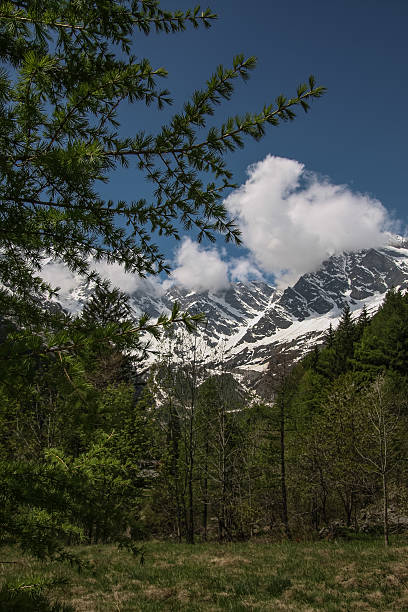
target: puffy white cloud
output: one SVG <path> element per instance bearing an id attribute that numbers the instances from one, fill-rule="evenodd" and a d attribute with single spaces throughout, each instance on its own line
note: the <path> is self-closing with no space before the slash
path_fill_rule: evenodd
<path id="1" fill-rule="evenodd" d="M 241 258 L 234 258 L 229 261 L 229 274 L 231 281 L 240 281 L 245 283 L 252 279 L 262 279 L 263 277 L 262 273 L 256 265 L 250 260 L 251 259 Z"/>
<path id="2" fill-rule="evenodd" d="M 91 266 L 101 277 L 110 281 L 112 285 L 128 293 L 140 292 L 155 297 L 162 295 L 168 286 L 170 281 L 161 281 L 161 278 L 153 277 L 142 278 L 135 274 L 128 274 L 123 267 L 117 263 L 97 262 L 92 262 Z M 84 279 L 77 275 L 72 273 L 66 265 L 59 261 L 48 260 L 43 266 L 41 272 L 41 277 L 54 288 L 59 287 L 58 299 L 64 306 L 69 307 L 71 303 L 70 296 L 70 292 L 78 287 Z"/>
<path id="3" fill-rule="evenodd" d="M 125 271 L 124 267 L 117 263 L 109 263 L 102 261 L 92 263 L 92 268 L 103 278 L 108 280 L 116 287 L 127 293 L 141 292 L 156 297 L 164 293 L 163 285 L 158 277 L 151 276 L 144 278 L 140 277 L 136 274 L 129 273 Z"/>
<path id="4" fill-rule="evenodd" d="M 200 291 L 208 290 L 217 292 L 228 288 L 230 281 L 239 280 L 245 282 L 253 278 L 262 278 L 262 273 L 252 261 L 243 257 L 226 260 L 226 254 L 225 249 L 207 248 L 185 237 L 175 252 L 173 265 L 174 269 L 170 278 L 163 279 L 159 277 L 150 276 L 144 279 L 134 274 L 127 273 L 123 267 L 116 263 L 93 262 L 91 266 L 101 277 L 110 281 L 112 285 L 130 294 L 136 292 L 155 297 L 159 297 L 174 284 L 180 285 L 188 289 Z M 82 281 L 81 277 L 72 273 L 65 264 L 55 261 L 49 261 L 43 267 L 41 275 L 52 287 L 60 287 L 59 296 L 59 301 L 68 307 L 71 303 L 70 292 L 78 287 Z"/>
<path id="5" fill-rule="evenodd" d="M 313 173 L 306 171 L 304 165 L 297 161 L 268 155 L 264 160 L 248 168 L 249 179 L 228 197 L 225 203 L 230 212 L 237 217 L 242 231 L 244 243 L 261 269 L 266 273 L 275 275 L 278 284 L 282 287 L 294 282 L 302 274 L 316 269 L 323 260 L 333 254 L 349 250 L 379 246 L 389 240 L 389 232 L 395 229 L 387 211 L 380 202 L 366 195 L 352 192 L 347 186 L 335 185 Z"/>
<path id="6" fill-rule="evenodd" d="M 274 275 L 279 286 L 284 287 L 295 282 L 301 274 L 317 269 L 321 262 L 330 255 L 344 251 L 379 246 L 389 241 L 389 232 L 396 231 L 389 214 L 380 202 L 364 194 L 356 193 L 346 186 L 333 184 L 327 179 L 309 171 L 299 161 L 270 156 L 248 168 L 248 180 L 225 200 L 227 208 L 238 219 L 247 253 L 238 258 L 228 258 L 226 251 L 200 245 L 186 236 L 175 251 L 171 279 L 162 280 L 158 277 L 141 278 L 133 274 L 128 274 L 119 264 L 93 263 L 94 269 L 115 286 L 129 293 L 138 292 L 155 297 L 161 296 L 173 282 L 190 290 L 205 291 L 221 291 L 228 288 L 230 281 L 258 279 L 266 275 Z M 61 296 L 78 286 L 80 279 L 61 263 L 51 262 L 43 268 L 42 276 L 53 286 L 61 287 Z"/>
<path id="7" fill-rule="evenodd" d="M 80 278 L 76 275 L 72 273 L 64 263 L 50 260 L 46 262 L 41 271 L 41 277 L 53 288 L 60 287 L 60 294 L 67 294 L 79 284 Z"/>
<path id="8" fill-rule="evenodd" d="M 175 257 L 175 266 L 172 273 L 172 277 L 177 284 L 189 289 L 199 291 L 211 290 L 214 291 L 220 291 L 227 288 L 229 284 L 228 273 L 228 263 L 222 260 L 221 256 L 218 250 L 214 248 L 206 248 L 193 241 L 189 238 L 185 237 L 176 252 Z"/>

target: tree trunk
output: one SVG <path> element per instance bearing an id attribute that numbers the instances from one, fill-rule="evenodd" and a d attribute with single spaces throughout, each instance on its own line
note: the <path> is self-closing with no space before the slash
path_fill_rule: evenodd
<path id="1" fill-rule="evenodd" d="M 203 528 L 203 538 L 205 542 L 207 539 L 208 533 L 208 463 L 209 447 L 209 443 L 206 439 L 205 448 L 205 456 L 204 473 L 203 494 L 204 492 L 203 509 L 203 522 L 202 520 Z"/>
<path id="2" fill-rule="evenodd" d="M 195 541 L 194 537 L 195 533 L 194 516 L 194 505 L 193 485 L 192 481 L 193 475 L 193 465 L 191 465 L 190 468 L 188 487 L 188 525 L 187 540 L 190 544 L 194 544 Z"/>
<path id="3" fill-rule="evenodd" d="M 282 399 L 280 407 L 280 451 L 281 473 L 281 484 L 282 506 L 282 519 L 284 526 L 285 534 L 288 539 L 291 539 L 291 535 L 288 518 L 287 494 L 286 479 L 285 447 L 285 421 L 284 402 Z"/>
<path id="4" fill-rule="evenodd" d="M 384 536 L 384 542 L 385 546 L 389 546 L 389 534 L 388 511 L 388 498 L 387 481 L 386 474 L 384 471 L 382 474 L 383 496 L 383 514 Z"/>
<path id="5" fill-rule="evenodd" d="M 170 433 L 172 454 L 171 461 L 171 472 L 174 483 L 174 490 L 176 506 L 177 536 L 178 541 L 181 542 L 182 538 L 182 510 L 180 502 L 179 470 L 178 466 L 179 460 L 179 444 L 180 428 L 177 419 L 177 415 L 171 403 L 170 405 L 170 421 L 169 425 Z"/>

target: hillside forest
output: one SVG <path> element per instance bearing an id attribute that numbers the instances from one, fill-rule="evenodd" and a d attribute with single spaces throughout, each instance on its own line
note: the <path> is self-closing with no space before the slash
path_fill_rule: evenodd
<path id="1" fill-rule="evenodd" d="M 382 534 L 387 545 L 390 533 L 403 529 L 408 513 L 407 462 L 408 416 L 407 395 L 408 333 L 408 296 L 392 289 L 377 313 L 371 319 L 364 310 L 356 320 L 346 305 L 337 328 L 328 330 L 324 343 L 293 365 L 282 351 L 271 360 L 258 395 L 245 389 L 221 364 L 212 370 L 200 357 L 194 332 L 188 337 L 183 360 L 176 364 L 165 357 L 146 373 L 141 360 L 148 347 L 126 335 L 106 340 L 106 331 L 111 323 L 129 325 L 130 310 L 127 295 L 106 285 L 95 290 L 80 315 L 74 318 L 58 308 L 50 309 L 47 325 L 57 331 L 68 330 L 71 338 L 84 329 L 93 329 L 89 342 L 63 361 L 57 352 L 24 352 L 25 332 L 16 325 L 2 327 L 2 358 L 0 432 L 1 484 L 0 522 L 2 543 L 15 543 L 40 557 L 67 558 L 67 544 L 116 542 L 137 552 L 140 541 L 154 537 L 190 543 L 209 540 L 236 541 L 263 536 L 272 539 L 328 538 L 353 532 Z"/>

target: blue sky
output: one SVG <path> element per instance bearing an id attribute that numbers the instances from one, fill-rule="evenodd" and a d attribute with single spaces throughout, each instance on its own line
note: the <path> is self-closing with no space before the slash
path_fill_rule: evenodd
<path id="1" fill-rule="evenodd" d="M 326 97 L 315 103 L 309 116 L 300 116 L 293 124 L 270 129 L 266 138 L 260 143 L 248 143 L 246 149 L 231 157 L 231 165 L 240 181 L 244 180 L 246 167 L 270 153 L 299 160 L 311 170 L 328 176 L 336 183 L 346 183 L 381 200 L 387 208 L 394 209 L 406 220 L 406 182 L 408 118 L 404 108 L 408 93 L 407 63 L 408 55 L 408 2 L 404 0 L 293 0 L 289 2 L 222 0 L 209 5 L 220 17 L 209 31 L 193 31 L 169 37 L 155 36 L 140 42 L 153 61 L 166 65 L 169 71 L 168 84 L 176 100 L 181 101 L 205 80 L 218 63 L 228 65 L 236 53 L 258 56 L 258 66 L 247 85 L 242 86 L 225 111 L 238 112 L 261 107 L 281 93 L 291 94 L 298 83 L 313 73 L 319 82 L 329 88 Z M 185 2 L 165 5 L 185 7 L 192 6 Z"/>
<path id="2" fill-rule="evenodd" d="M 328 255 L 337 251 L 379 244 L 386 230 L 398 230 L 404 233 L 408 220 L 406 201 L 408 116 L 405 107 L 408 96 L 407 62 L 408 40 L 408 0 L 294 0 L 287 2 L 228 0 L 216 0 L 208 5 L 219 16 L 210 30 L 188 28 L 186 32 L 172 35 L 138 35 L 134 42 L 134 52 L 141 57 L 148 57 L 154 67 L 163 66 L 170 72 L 165 84 L 170 90 L 175 102 L 170 112 L 143 111 L 139 106 L 123 109 L 120 116 L 125 132 L 130 134 L 141 129 L 155 133 L 171 114 L 178 110 L 195 89 L 201 88 L 219 63 L 229 67 L 235 54 L 256 55 L 258 66 L 248 83 L 239 85 L 231 101 L 221 106 L 218 116 L 221 120 L 230 115 L 260 109 L 280 94 L 293 95 L 297 85 L 313 73 L 318 83 L 327 87 L 327 95 L 313 103 L 310 114 L 300 112 L 295 122 L 267 130 L 267 136 L 259 143 L 248 140 L 245 147 L 227 158 L 236 183 L 242 185 L 248 180 L 248 167 L 254 164 L 249 183 L 229 200 L 229 208 L 238 218 L 244 233 L 244 249 L 226 248 L 220 240 L 214 249 L 207 245 L 200 249 L 186 237 L 182 244 L 160 243 L 175 268 L 174 279 L 197 288 L 222 288 L 228 279 L 262 276 L 268 279 L 274 278 L 283 286 L 294 281 L 301 273 L 312 270 Z M 128 170 L 115 173 L 101 194 L 114 199 L 137 199 L 147 192 L 140 173 Z M 164 0 L 162 6 L 172 9 L 192 7 L 190 2 Z M 199 287 L 193 280 L 205 276 L 203 269 L 210 270 Z M 264 236 L 256 234 L 260 224 L 264 230 Z M 313 231 L 311 218 L 317 229 Z"/>

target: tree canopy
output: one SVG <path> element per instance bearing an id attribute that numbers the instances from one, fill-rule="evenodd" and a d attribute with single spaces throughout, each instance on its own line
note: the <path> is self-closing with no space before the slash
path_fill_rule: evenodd
<path id="1" fill-rule="evenodd" d="M 29 301 L 35 306 L 43 293 L 50 290 L 39 274 L 44 258 L 51 257 L 63 261 L 71 270 L 95 279 L 96 275 L 90 264 L 91 259 L 121 263 L 127 271 L 143 276 L 169 270 L 165 257 L 151 239 L 154 232 L 179 239 L 181 230 L 196 227 L 198 240 L 219 233 L 228 241 L 239 242 L 239 230 L 222 203 L 223 194 L 232 186 L 232 176 L 225 162 L 226 153 L 242 146 L 244 137 L 262 138 L 267 124 L 274 125 L 294 119 L 296 106 L 308 110 L 310 101 L 322 95 L 324 88 L 316 86 L 314 78 L 299 86 L 293 98 L 281 96 L 258 112 L 229 118 L 217 127 L 205 128 L 216 106 L 233 95 L 234 80 L 247 79 L 256 62 L 254 57 L 236 56 L 230 68 L 218 67 L 203 89 L 195 91 L 179 113 L 152 134 L 139 131 L 125 138 L 120 135 L 120 106 L 125 103 L 151 105 L 161 109 L 172 102 L 169 91 L 159 85 L 167 75 L 163 67 L 153 67 L 147 58 L 134 57 L 131 48 L 132 39 L 153 30 L 165 33 L 183 31 L 188 25 L 209 27 L 216 16 L 211 10 L 163 11 L 157 0 L 97 0 L 91 3 L 80 0 L 21 0 L 2 2 L 0 8 L 0 158 L 1 245 L 0 274 L 3 311 L 12 314 L 26 308 Z M 120 166 L 130 166 L 155 188 L 152 202 L 142 198 L 133 201 L 105 200 L 100 194 L 101 184 L 108 181 L 111 173 Z"/>

